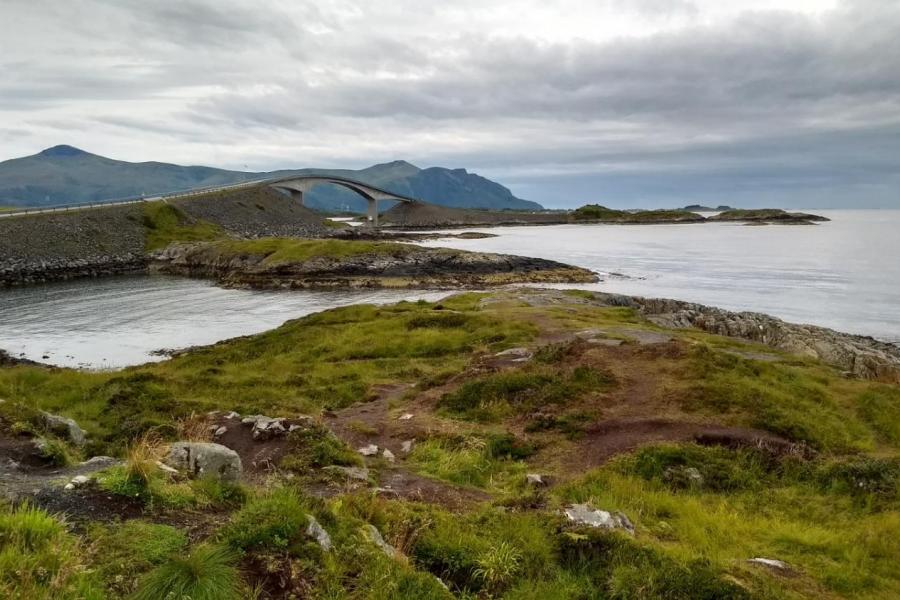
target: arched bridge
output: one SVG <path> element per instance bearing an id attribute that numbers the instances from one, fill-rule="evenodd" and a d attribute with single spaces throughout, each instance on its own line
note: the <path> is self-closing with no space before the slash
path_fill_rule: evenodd
<path id="1" fill-rule="evenodd" d="M 300 175 L 286 177 L 274 180 L 265 180 L 265 184 L 289 194 L 302 205 L 304 193 L 309 191 L 318 184 L 327 183 L 337 185 L 352 190 L 367 200 L 368 204 L 367 214 L 369 221 L 376 227 L 378 223 L 378 200 L 385 200 L 411 203 L 419 201 L 413 198 L 393 193 L 365 183 L 342 177 L 319 175 Z"/>

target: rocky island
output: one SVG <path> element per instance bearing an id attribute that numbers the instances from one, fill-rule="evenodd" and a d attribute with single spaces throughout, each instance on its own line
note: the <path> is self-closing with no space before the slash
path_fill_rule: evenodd
<path id="1" fill-rule="evenodd" d="M 197 244 L 173 244 L 151 256 L 150 270 L 161 273 L 212 278 L 227 286 L 258 288 L 324 288 L 347 287 L 422 288 L 461 288 L 516 283 L 572 282 L 581 283 L 598 281 L 597 276 L 589 270 L 552 261 L 518 256 L 421 247 L 393 242 L 371 242 L 355 240 L 305 240 L 270 238 L 244 241 L 235 240 Z"/>

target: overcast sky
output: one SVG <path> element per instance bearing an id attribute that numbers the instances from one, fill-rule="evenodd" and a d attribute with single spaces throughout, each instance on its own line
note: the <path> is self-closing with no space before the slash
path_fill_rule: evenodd
<path id="1" fill-rule="evenodd" d="M 615 206 L 672 206 L 691 202 L 822 207 L 835 205 L 900 207 L 900 0 L 255 0 L 1 0 L 0 13 L 0 159 L 28 155 L 61 142 L 126 161 L 152 160 L 254 170 L 315 166 L 356 168 L 402 158 L 423 166 L 464 167 L 504 183 L 518 195 L 551 206 L 579 205 L 589 201 Z"/>

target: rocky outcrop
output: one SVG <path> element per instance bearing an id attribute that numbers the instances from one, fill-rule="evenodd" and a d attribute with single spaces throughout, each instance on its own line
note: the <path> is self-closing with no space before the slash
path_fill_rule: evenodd
<path id="1" fill-rule="evenodd" d="M 763 344 L 786 352 L 815 358 L 860 378 L 900 382 L 900 346 L 877 340 L 871 337 L 842 333 L 823 327 L 790 323 L 765 314 L 750 312 L 734 312 L 694 303 L 663 299 L 651 299 L 596 293 L 595 299 L 608 305 L 633 307 L 657 325 L 668 328 L 696 328 L 710 333 L 743 339 Z"/>
<path id="2" fill-rule="evenodd" d="M 236 481 L 240 478 L 242 470 L 241 459 L 236 452 L 220 444 L 196 442 L 177 442 L 172 445 L 164 462 L 169 466 L 192 478 L 200 478 L 208 476 L 216 477 L 224 481 Z"/>
<path id="3" fill-rule="evenodd" d="M 346 287 L 438 288 L 468 287 L 514 283 L 591 282 L 598 280 L 596 275 L 589 270 L 549 260 L 510 255 L 460 251 L 440 248 L 426 248 L 397 244 L 395 248 L 347 256 L 315 256 L 299 261 L 271 263 L 264 255 L 220 253 L 215 244 L 173 245 L 153 256 L 152 269 L 163 273 L 212 278 L 227 286 L 258 288 L 323 288 Z"/>
<path id="4" fill-rule="evenodd" d="M 788 212 L 781 209 L 730 209 L 708 218 L 709 221 L 740 222 L 755 224 L 813 224 L 817 222 L 826 222 L 831 220 L 823 216 L 813 214 L 796 212 Z"/>
<path id="5" fill-rule="evenodd" d="M 41 412 L 40 415 L 44 427 L 49 431 L 69 441 L 75 445 L 80 446 L 84 445 L 86 441 L 86 437 L 84 432 L 74 419 L 51 414 L 46 412 Z"/>
<path id="6" fill-rule="evenodd" d="M 570 522 L 583 526 L 614 531 L 622 531 L 631 535 L 634 535 L 635 530 L 634 526 L 628 518 L 622 513 L 618 512 L 612 513 L 604 510 L 600 510 L 586 504 L 575 504 L 567 506 L 564 510 L 564 514 Z"/>

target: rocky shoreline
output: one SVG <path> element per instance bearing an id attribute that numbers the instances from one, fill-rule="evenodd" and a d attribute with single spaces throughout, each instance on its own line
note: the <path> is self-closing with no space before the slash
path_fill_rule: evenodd
<path id="1" fill-rule="evenodd" d="M 216 244 L 174 245 L 153 255 L 150 267 L 153 272 L 214 279 L 224 286 L 260 289 L 296 289 L 353 287 L 414 288 L 465 288 L 518 283 L 581 283 L 598 281 L 597 276 L 589 270 L 553 261 L 520 256 L 474 252 L 396 244 L 386 249 L 346 256 L 312 256 L 304 259 L 280 262 L 268 260 L 270 255 L 247 253 L 222 253 Z"/>
<path id="2" fill-rule="evenodd" d="M 149 263 L 148 257 L 143 253 L 125 253 L 121 254 L 80 259 L 75 258 L 24 259 L 3 261 L 0 265 L 0 288 L 7 287 L 69 280 L 79 278 L 92 278 L 126 274 L 135 274 L 145 272 Z"/>
<path id="3" fill-rule="evenodd" d="M 673 329 L 686 329 L 693 328 L 710 333 L 755 342 L 788 353 L 813 358 L 843 370 L 847 376 L 900 383 L 900 345 L 884 342 L 871 337 L 844 333 L 818 326 L 790 323 L 766 314 L 751 312 L 735 312 L 700 304 L 668 299 L 645 298 L 596 292 L 590 294 L 590 301 L 605 306 L 619 306 L 633 308 L 653 323 L 661 327 Z"/>

